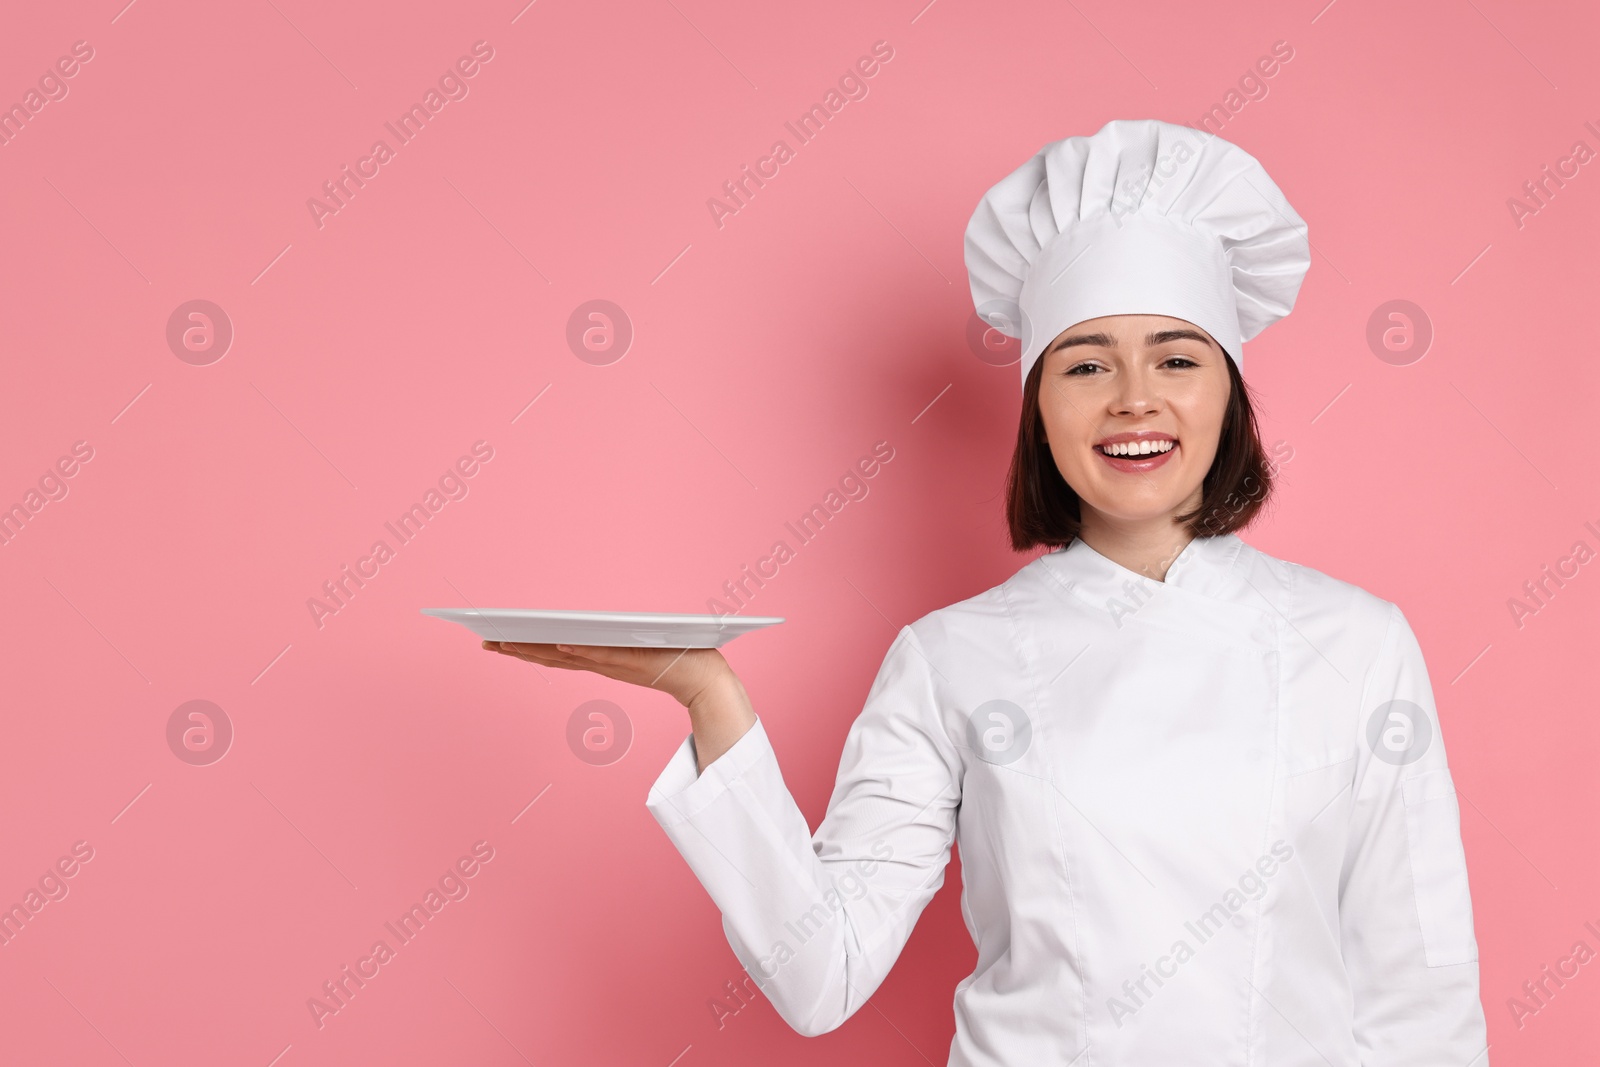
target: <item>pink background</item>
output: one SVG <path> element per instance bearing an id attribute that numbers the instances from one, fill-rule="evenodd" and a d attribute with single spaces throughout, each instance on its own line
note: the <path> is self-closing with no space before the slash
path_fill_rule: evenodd
<path id="1" fill-rule="evenodd" d="M 788 622 L 728 646 L 809 820 L 821 819 L 846 731 L 898 626 L 1005 579 L 1026 561 L 1006 548 L 999 496 L 1018 409 L 1017 367 L 990 366 L 972 352 L 961 234 L 979 196 L 1046 142 L 1131 116 L 1194 123 L 1282 40 L 1294 53 L 1217 131 L 1258 157 L 1309 223 L 1314 260 L 1295 312 L 1246 349 L 1267 439 L 1293 446 L 1273 509 L 1244 538 L 1400 603 L 1426 651 L 1460 792 L 1494 1065 L 1564 1064 L 1596 1046 L 1600 961 L 1519 1026 L 1506 1001 L 1600 928 L 1594 662 L 1600 563 L 1589 562 L 1519 628 L 1507 602 L 1600 527 L 1593 449 L 1598 361 L 1582 320 L 1594 303 L 1600 163 L 1588 163 L 1520 226 L 1506 203 L 1581 140 L 1600 150 L 1599 14 L 1588 4 L 1161 4 L 737 3 L 327 5 L 295 0 L 230 5 L 101 0 L 14 10 L 0 39 L 0 103 L 18 101 L 80 39 L 94 54 L 0 151 L 6 356 L 0 418 L 0 506 L 20 503 L 80 440 L 94 453 L 0 550 L 6 650 L 0 903 L 18 902 L 81 840 L 94 854 L 0 951 L 0 1062 L 85 1064 L 711 1064 L 845 1062 L 943 1065 L 953 1028 L 951 995 L 976 958 L 959 917 L 955 870 L 872 1003 L 837 1032 L 807 1041 L 759 1000 L 719 1023 L 709 1005 L 740 972 L 708 897 L 643 807 L 647 789 L 688 727 L 667 696 L 494 657 L 422 606 L 540 606 L 700 612 L 879 440 L 894 458 L 749 604 Z M 894 51 L 855 100 L 720 229 L 706 202 L 756 160 L 878 40 Z M 455 900 L 320 1027 L 308 1003 L 478 841 L 494 851 Z M 336 214 L 315 222 L 307 204 L 480 39 L 494 58 Z M 306 603 L 356 560 L 478 440 L 494 450 L 453 499 L 320 628 Z M 617 702 L 632 722 L 631 748 L 608 766 L 583 763 L 565 741 L 572 709 L 597 697 Z M 619 304 L 635 332 L 625 356 L 603 367 L 578 359 L 565 340 L 569 315 L 593 298 Z M 1395 298 L 1419 304 L 1435 331 L 1430 349 L 1404 366 L 1380 360 L 1365 340 L 1369 316 Z M 220 305 L 236 333 L 223 358 L 193 366 L 167 345 L 168 317 L 196 298 Z M 167 743 L 168 719 L 190 699 L 218 705 L 235 731 L 224 759 L 192 766 Z"/>

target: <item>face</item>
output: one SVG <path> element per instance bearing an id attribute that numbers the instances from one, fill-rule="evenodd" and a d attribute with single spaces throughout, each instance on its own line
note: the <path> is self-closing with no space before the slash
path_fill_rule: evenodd
<path id="1" fill-rule="evenodd" d="M 1203 480 L 1216 455 L 1231 386 L 1225 353 L 1208 333 L 1186 320 L 1154 315 L 1114 315 L 1084 321 L 1063 332 L 1046 348 L 1039 391 L 1040 414 L 1052 455 L 1062 477 L 1081 499 L 1084 526 L 1107 524 L 1126 527 L 1170 518 L 1199 504 Z"/>

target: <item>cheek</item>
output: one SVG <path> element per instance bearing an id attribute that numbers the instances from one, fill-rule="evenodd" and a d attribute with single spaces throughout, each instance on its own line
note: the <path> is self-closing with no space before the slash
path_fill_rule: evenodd
<path id="1" fill-rule="evenodd" d="M 1046 439 L 1053 454 L 1063 459 L 1074 456 L 1084 447 L 1086 431 L 1083 421 L 1067 403 L 1059 401 L 1048 405 L 1041 404 L 1040 413 Z"/>
<path id="2" fill-rule="evenodd" d="M 1069 485 L 1081 494 L 1086 483 L 1090 469 L 1089 462 L 1093 457 L 1086 456 L 1081 449 L 1068 445 L 1059 444 L 1052 438 L 1051 455 L 1058 471 Z"/>
<path id="3" fill-rule="evenodd" d="M 1051 457 L 1057 470 L 1072 489 L 1081 496 L 1094 495 L 1097 459 L 1089 451 L 1090 428 L 1069 402 L 1059 398 L 1053 404 L 1045 404 L 1041 396 L 1041 417 Z"/>
<path id="4" fill-rule="evenodd" d="M 1191 457 L 1195 459 L 1203 459 L 1208 463 L 1215 454 L 1219 442 L 1227 404 L 1226 382 L 1220 392 L 1214 388 L 1202 390 L 1174 399 L 1171 403 L 1171 410 L 1177 418 L 1177 431 Z"/>
<path id="5" fill-rule="evenodd" d="M 1059 388 L 1047 389 L 1039 396 L 1040 416 L 1051 444 L 1084 443 L 1092 429 L 1081 412 L 1094 410 L 1094 406 L 1082 391 L 1074 392 Z"/>

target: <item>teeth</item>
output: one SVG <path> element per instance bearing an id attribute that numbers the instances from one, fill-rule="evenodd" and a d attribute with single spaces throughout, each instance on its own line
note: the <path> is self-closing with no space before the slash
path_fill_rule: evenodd
<path id="1" fill-rule="evenodd" d="M 1108 455 L 1119 456 L 1127 456 L 1164 453 L 1171 450 L 1175 443 L 1171 440 L 1161 440 L 1157 441 L 1145 440 L 1141 441 L 1125 442 L 1101 446 L 1101 451 Z"/>

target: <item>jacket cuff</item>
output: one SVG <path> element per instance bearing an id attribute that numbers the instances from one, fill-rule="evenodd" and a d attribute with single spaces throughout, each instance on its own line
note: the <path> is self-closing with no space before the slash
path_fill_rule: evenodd
<path id="1" fill-rule="evenodd" d="M 711 763 L 702 774 L 698 769 L 697 752 L 692 732 L 684 739 L 649 790 L 645 805 L 664 829 L 687 821 L 716 801 L 741 774 L 763 759 L 774 759 L 769 740 L 759 716 L 755 723 L 725 752 Z"/>

